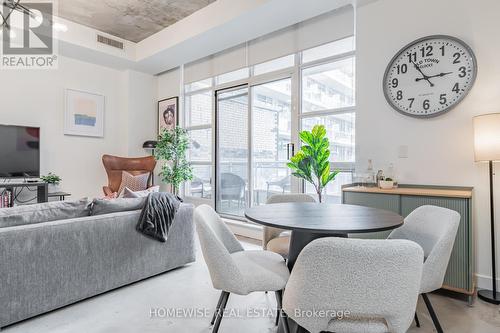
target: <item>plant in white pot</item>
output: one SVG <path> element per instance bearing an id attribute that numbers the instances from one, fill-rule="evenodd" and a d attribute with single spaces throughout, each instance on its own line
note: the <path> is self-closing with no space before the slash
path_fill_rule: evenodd
<path id="1" fill-rule="evenodd" d="M 310 131 L 300 131 L 299 136 L 303 144 L 300 151 L 295 154 L 287 165 L 293 171 L 292 175 L 305 180 L 313 185 L 318 196 L 319 203 L 323 201 L 323 189 L 332 181 L 333 181 L 338 173 L 338 170 L 330 171 L 330 159 L 329 141 L 326 135 L 326 128 L 322 125 L 317 125 Z"/>
<path id="2" fill-rule="evenodd" d="M 50 192 L 56 192 L 59 190 L 59 186 L 62 180 L 59 176 L 51 172 L 50 172 L 46 175 L 39 178 L 44 182 L 48 183 L 49 191 Z"/>

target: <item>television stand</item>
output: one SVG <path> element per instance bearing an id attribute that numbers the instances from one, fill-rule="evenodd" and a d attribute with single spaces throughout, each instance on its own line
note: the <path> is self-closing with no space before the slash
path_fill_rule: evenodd
<path id="1" fill-rule="evenodd" d="M 20 180 L 18 179 L 14 180 L 6 179 L 2 179 L 0 182 L 0 194 L 2 191 L 2 189 L 6 189 L 10 190 L 15 193 L 17 188 L 33 187 L 37 187 L 37 203 L 48 202 L 48 183 L 38 180 Z"/>

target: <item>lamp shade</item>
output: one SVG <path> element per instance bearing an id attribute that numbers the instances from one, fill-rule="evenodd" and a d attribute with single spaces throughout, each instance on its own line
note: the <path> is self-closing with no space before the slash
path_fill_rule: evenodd
<path id="1" fill-rule="evenodd" d="M 145 141 L 143 144 L 143 148 L 148 149 L 154 149 L 156 147 L 157 143 L 157 141 L 149 140 L 150 141 Z"/>
<path id="2" fill-rule="evenodd" d="M 494 113 L 492 114 L 488 114 L 477 116 L 473 118 L 474 132 L 475 161 L 500 161 L 500 113 Z"/>

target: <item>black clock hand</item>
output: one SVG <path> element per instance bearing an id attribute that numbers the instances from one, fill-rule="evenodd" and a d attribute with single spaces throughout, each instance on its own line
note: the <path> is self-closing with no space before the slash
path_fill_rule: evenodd
<path id="1" fill-rule="evenodd" d="M 429 83 L 432 88 L 434 85 L 429 79 L 429 77 L 423 73 L 421 69 L 412 61 L 410 59 L 410 61 L 416 69 L 420 72 L 423 77 L 423 78 L 419 79 L 421 80 L 425 80 Z"/>
<path id="2" fill-rule="evenodd" d="M 452 74 L 454 72 L 445 72 L 443 73 L 437 74 L 435 75 L 427 76 L 427 78 L 442 77 L 446 75 Z M 424 78 L 416 78 L 415 81 L 420 81 L 426 79 Z"/>

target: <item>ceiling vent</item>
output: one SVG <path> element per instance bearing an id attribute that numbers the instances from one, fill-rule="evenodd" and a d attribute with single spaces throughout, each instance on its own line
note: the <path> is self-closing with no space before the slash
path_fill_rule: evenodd
<path id="1" fill-rule="evenodd" d="M 124 43 L 120 41 L 109 38 L 98 34 L 97 37 L 97 42 L 122 50 L 124 49 Z"/>

